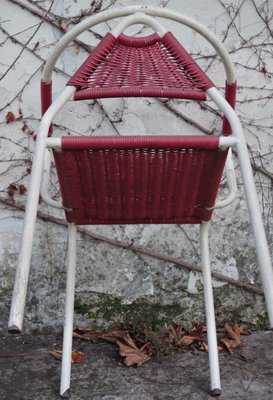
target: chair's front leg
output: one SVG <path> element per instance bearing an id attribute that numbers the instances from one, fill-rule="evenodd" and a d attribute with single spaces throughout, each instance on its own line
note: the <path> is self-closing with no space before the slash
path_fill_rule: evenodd
<path id="1" fill-rule="evenodd" d="M 23 320 L 27 289 L 31 258 L 35 225 L 39 198 L 39 194 L 42 175 L 44 155 L 46 147 L 45 139 L 42 137 L 38 137 L 35 148 L 34 158 L 33 160 L 30 185 L 28 191 L 25 215 L 22 234 L 15 280 L 11 306 L 8 330 L 12 333 L 20 333 L 22 329 Z"/>
<path id="2" fill-rule="evenodd" d="M 75 281 L 76 257 L 76 240 L 77 232 L 75 224 L 68 224 L 68 240 L 67 263 L 67 274 L 66 289 L 65 312 L 65 317 L 63 341 L 62 368 L 60 394 L 64 397 L 69 397 L 71 366 L 72 341 L 73 335 L 73 325 L 74 303 Z"/>
<path id="3" fill-rule="evenodd" d="M 21 333 L 22 327 L 27 289 L 33 241 L 36 218 L 42 175 L 43 165 L 46 146 L 46 141 L 51 123 L 54 117 L 65 103 L 69 100 L 75 91 L 75 87 L 66 87 L 63 91 L 50 107 L 44 115 L 41 121 L 36 143 L 33 161 L 30 185 L 28 191 L 27 201 L 23 229 L 20 247 L 13 294 L 10 313 L 9 326 L 8 328 L 10 333 Z"/>
<path id="4" fill-rule="evenodd" d="M 205 307 L 206 313 L 207 335 L 208 339 L 209 361 L 210 368 L 211 388 L 211 394 L 214 396 L 221 395 L 221 390 L 219 364 L 217 344 L 216 328 L 215 319 L 214 306 L 212 285 L 209 254 L 208 235 L 209 222 L 203 222 L 200 226 L 201 254 L 202 271 L 203 277 L 204 293 Z"/>

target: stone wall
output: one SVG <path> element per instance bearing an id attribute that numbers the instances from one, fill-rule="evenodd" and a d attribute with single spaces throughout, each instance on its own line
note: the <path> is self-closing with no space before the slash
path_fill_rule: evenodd
<path id="1" fill-rule="evenodd" d="M 75 310 L 76 324 L 104 328 L 114 323 L 153 324 L 176 323 L 189 324 L 192 319 L 204 321 L 202 277 L 198 274 L 174 262 L 161 260 L 160 254 L 200 267 L 199 228 L 190 226 L 133 226 L 93 227 L 88 229 L 89 234 L 78 233 L 78 256 Z M 12 0 L 2 0 L 0 57 L 1 62 L 0 111 L 0 148 L 1 152 L 0 167 L 0 333 L 6 333 L 7 323 L 23 219 L 22 207 L 25 203 L 31 166 L 31 159 L 40 117 L 39 86 L 44 61 L 62 34 L 62 30 L 71 28 L 81 17 L 119 4 L 115 1 L 95 1 L 90 8 L 90 1 L 55 1 L 43 24 L 33 37 L 34 30 L 41 21 L 40 12 L 50 7 L 51 1 L 38 2 L 24 1 L 25 7 L 21 7 Z M 225 43 L 235 65 L 239 88 L 237 110 L 243 124 L 250 150 L 255 177 L 271 252 L 273 232 L 272 223 L 272 86 L 273 62 L 270 54 L 272 38 L 269 27 L 272 20 L 273 7 L 270 1 L 231 1 L 210 0 L 209 5 L 201 0 L 182 2 L 178 0 L 162 1 L 147 1 L 152 6 L 166 6 L 197 19 L 218 35 Z M 214 105 L 174 101 L 163 102 L 153 99 L 108 100 L 74 103 L 70 102 L 56 119 L 55 135 L 63 133 L 105 135 L 150 134 L 211 133 L 221 128 Z M 37 222 L 24 327 L 25 332 L 60 330 L 62 325 L 65 282 L 66 230 L 62 224 L 63 214 L 41 203 L 39 207 L 40 217 Z M 239 170 L 237 167 L 239 193 L 234 203 L 225 209 L 215 212 L 210 230 L 212 270 L 259 288 L 260 283 L 254 245 Z M 258 328 L 266 325 L 266 318 L 263 297 L 251 291 L 219 280 L 214 280 L 217 323 L 237 319 Z M 67 48 L 54 75 L 54 98 L 58 94 L 67 79 L 86 57 L 87 53 L 82 44 L 94 47 L 113 24 L 103 24 L 80 37 L 81 43 L 75 43 Z M 166 26 L 172 30 L 222 91 L 224 84 L 224 72 L 212 48 L 196 35 L 176 24 L 168 22 Z M 92 233 L 127 244 L 128 249 L 92 238 Z M 159 255 L 155 258 L 133 250 L 133 246 L 152 250 Z M 137 26 L 130 29 L 129 34 L 149 34 L 149 30 Z M 56 182 L 53 177 L 51 191 L 57 196 Z M 7 123 L 7 112 L 15 115 L 15 120 Z M 123 0 L 122 5 L 130 5 L 138 3 Z M 223 194 L 227 193 L 224 179 Z"/>

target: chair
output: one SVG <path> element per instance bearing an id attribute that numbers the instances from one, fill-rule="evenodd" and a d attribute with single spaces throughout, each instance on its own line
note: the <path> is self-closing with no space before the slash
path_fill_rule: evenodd
<path id="1" fill-rule="evenodd" d="M 234 147 L 238 155 L 263 284 L 270 326 L 273 327 L 273 281 L 272 266 L 242 127 L 234 110 L 236 89 L 236 82 L 232 65 L 227 52 L 220 41 L 201 24 L 172 10 L 143 6 L 133 6 L 108 10 L 85 19 L 59 41 L 45 67 L 41 84 L 42 116 L 34 154 L 31 181 L 28 194 L 23 231 L 9 321 L 9 332 L 21 332 L 40 187 L 43 199 L 52 206 L 63 208 L 68 222 L 68 260 L 61 386 L 61 395 L 68 396 L 70 383 L 76 253 L 76 225 L 89 224 L 199 224 L 206 318 L 208 333 L 209 359 L 212 395 L 219 395 L 221 391 L 214 310 L 209 257 L 208 230 L 213 210 L 231 204 L 236 192 L 236 183 L 230 150 Z M 53 119 L 67 101 L 111 97 L 146 97 L 150 96 L 205 101 L 210 98 L 224 114 L 221 135 L 201 136 L 168 136 L 80 137 L 70 136 L 58 138 L 51 137 Z M 52 104 L 51 91 L 51 77 L 56 61 L 68 43 L 84 31 L 102 22 L 117 18 L 122 18 L 112 32 L 108 33 L 70 80 L 58 98 Z M 208 40 L 222 60 L 226 73 L 226 90 L 224 99 L 211 81 L 172 34 L 165 29 L 155 17 L 165 18 L 186 25 Z M 52 200 L 47 192 L 50 173 L 51 151 L 54 157 L 62 195 L 62 204 Z M 123 32 L 129 25 L 140 23 L 150 26 L 156 32 L 148 37 L 135 38 L 126 36 Z M 215 201 L 224 167 L 226 171 L 229 188 L 229 194 L 225 200 Z"/>

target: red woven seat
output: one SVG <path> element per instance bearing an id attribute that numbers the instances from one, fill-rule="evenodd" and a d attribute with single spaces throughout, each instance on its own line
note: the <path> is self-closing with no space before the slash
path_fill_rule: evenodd
<path id="1" fill-rule="evenodd" d="M 104 97 L 157 97 L 178 98 L 198 100 L 206 100 L 205 90 L 214 86 L 206 75 L 172 34 L 168 32 L 162 38 L 156 33 L 150 36 L 141 38 L 134 38 L 121 34 L 116 38 L 109 32 L 67 84 L 78 87 L 73 99 L 77 100 Z"/>
<path id="2" fill-rule="evenodd" d="M 182 223 L 197 223 L 210 220 L 212 212 L 206 209 L 214 205 L 226 157 L 226 151 L 218 150 L 218 137 L 160 136 L 130 137 L 62 137 L 62 152 L 55 151 L 54 154 L 64 205 L 68 222 L 74 222 L 78 224 L 89 224 Z"/>

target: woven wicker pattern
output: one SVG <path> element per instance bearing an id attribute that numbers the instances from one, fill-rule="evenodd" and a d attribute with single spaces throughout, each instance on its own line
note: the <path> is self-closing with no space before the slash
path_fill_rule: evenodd
<path id="1" fill-rule="evenodd" d="M 142 38 L 133 38 L 120 34 L 117 39 L 109 32 L 67 84 L 78 87 L 73 99 L 77 100 L 102 97 L 137 97 L 142 96 L 179 98 L 199 100 L 206 100 L 205 90 L 214 85 L 173 35 L 167 32 L 162 39 L 156 34 Z"/>
<path id="2" fill-rule="evenodd" d="M 217 149 L 219 139 L 215 137 L 149 137 L 66 137 L 62 139 L 63 152 L 54 152 L 55 160 L 62 194 L 64 207 L 69 208 L 66 212 L 67 221 L 79 224 L 124 224 L 147 223 L 198 223 L 210 219 L 212 212 L 205 209 L 214 205 L 226 156 L 226 151 L 221 151 Z"/>

